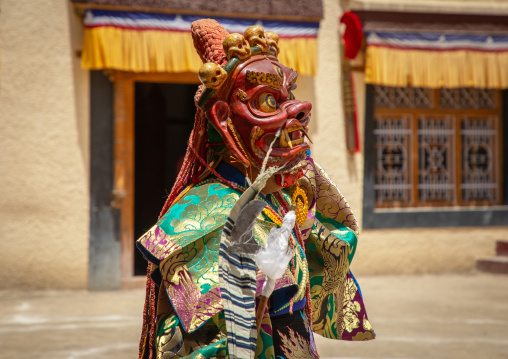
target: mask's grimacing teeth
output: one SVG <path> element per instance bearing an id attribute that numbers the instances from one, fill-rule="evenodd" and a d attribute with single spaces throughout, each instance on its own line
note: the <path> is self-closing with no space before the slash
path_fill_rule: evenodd
<path id="1" fill-rule="evenodd" d="M 313 142 L 309 136 L 308 134 L 302 126 L 301 130 L 311 143 L 313 143 Z"/>
<path id="2" fill-rule="evenodd" d="M 293 146 L 299 145 L 304 142 L 304 136 L 309 137 L 303 127 L 299 126 L 300 127 L 295 127 L 287 129 L 284 129 L 280 139 L 280 148 L 293 148 Z"/>
<path id="3" fill-rule="evenodd" d="M 293 145 L 287 130 L 282 131 L 284 132 L 284 136 L 286 141 L 286 143 L 292 150 L 293 146 Z M 287 147 L 286 145 L 285 147 Z"/>

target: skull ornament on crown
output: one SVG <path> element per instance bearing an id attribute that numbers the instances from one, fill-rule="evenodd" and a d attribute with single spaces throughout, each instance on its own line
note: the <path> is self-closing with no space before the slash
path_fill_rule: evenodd
<path id="1" fill-rule="evenodd" d="M 278 182 L 283 186 L 292 185 L 302 172 L 309 147 L 306 139 L 312 106 L 310 102 L 295 100 L 292 91 L 296 86 L 297 72 L 281 64 L 277 58 L 279 51 L 277 34 L 273 32 L 265 32 L 261 26 L 252 26 L 246 29 L 243 35 L 236 33 L 230 34 L 215 20 L 205 19 L 192 23 L 194 44 L 204 63 L 199 72 L 200 80 L 206 88 L 202 93 L 197 104 L 202 108 L 209 122 L 218 133 L 233 156 L 246 167 L 253 166 L 259 170 L 273 141 L 274 143 L 266 166 L 281 166 Z M 217 42 L 222 41 L 222 49 L 211 44 L 213 39 Z M 276 139 L 279 130 L 280 136 Z"/>

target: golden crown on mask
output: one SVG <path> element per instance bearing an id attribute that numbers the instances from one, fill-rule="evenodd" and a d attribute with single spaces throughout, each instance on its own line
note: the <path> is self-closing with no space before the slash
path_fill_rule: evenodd
<path id="1" fill-rule="evenodd" d="M 260 25 L 254 25 L 247 28 L 243 35 L 238 33 L 231 33 L 227 35 L 223 42 L 223 48 L 229 62 L 222 67 L 218 63 L 210 62 L 204 63 L 200 68 L 198 74 L 200 81 L 206 88 L 199 99 L 198 104 L 203 109 L 212 97 L 219 98 L 226 98 L 239 71 L 235 71 L 240 63 L 250 63 L 257 55 L 278 57 L 279 51 L 278 45 L 279 37 L 274 31 L 265 31 Z"/>

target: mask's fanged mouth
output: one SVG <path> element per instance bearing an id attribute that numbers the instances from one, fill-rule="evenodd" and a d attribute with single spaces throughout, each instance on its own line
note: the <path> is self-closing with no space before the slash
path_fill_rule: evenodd
<path id="1" fill-rule="evenodd" d="M 280 134 L 276 140 L 276 133 L 265 134 L 259 127 L 254 128 L 251 137 L 251 145 L 254 152 L 259 159 L 263 159 L 271 144 L 275 140 L 270 157 L 268 162 L 280 162 L 282 159 L 287 161 L 290 157 L 295 156 L 301 152 L 305 153 L 305 151 L 309 146 L 304 140 L 305 136 L 312 143 L 307 133 L 306 129 L 302 126 L 296 126 L 283 129 L 279 129 Z"/>
<path id="2" fill-rule="evenodd" d="M 304 136 L 308 138 L 311 143 L 313 143 L 305 130 L 302 126 L 298 126 L 300 127 L 295 127 L 282 130 L 282 133 L 280 139 L 280 148 L 292 148 L 297 145 L 304 143 Z"/>

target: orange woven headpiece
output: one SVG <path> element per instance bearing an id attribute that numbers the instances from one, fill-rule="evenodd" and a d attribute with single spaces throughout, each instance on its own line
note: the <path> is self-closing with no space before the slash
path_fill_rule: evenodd
<path id="1" fill-rule="evenodd" d="M 228 62 L 228 60 L 223 48 L 223 43 L 225 39 L 230 33 L 219 23 L 215 20 L 211 19 L 195 20 L 191 25 L 191 32 L 195 48 L 203 63 L 210 62 L 223 66 Z"/>

